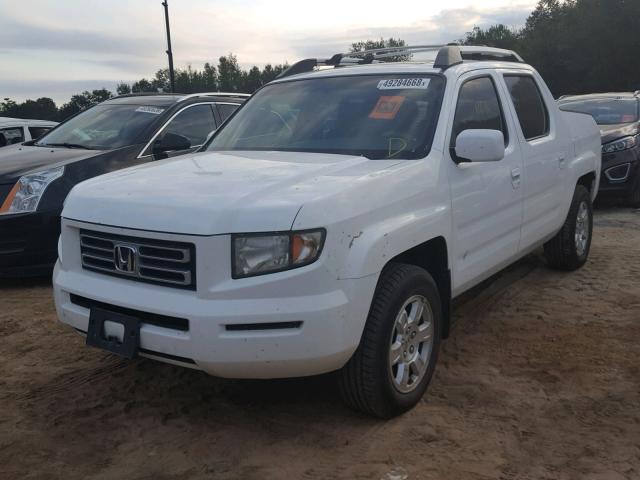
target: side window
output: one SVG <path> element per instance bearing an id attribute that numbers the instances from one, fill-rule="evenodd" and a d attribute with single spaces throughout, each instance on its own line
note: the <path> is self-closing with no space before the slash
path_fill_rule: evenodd
<path id="1" fill-rule="evenodd" d="M 223 122 L 241 105 L 237 104 L 217 104 L 218 111 L 220 115 L 221 121 Z"/>
<path id="2" fill-rule="evenodd" d="M 175 117 L 163 130 L 163 134 L 170 133 L 180 135 L 189 139 L 192 147 L 199 146 L 203 144 L 207 138 L 208 134 L 216 128 L 212 108 L 210 104 L 202 104 L 186 108 Z"/>
<path id="3" fill-rule="evenodd" d="M 28 127 L 32 139 L 35 140 L 42 136 L 43 135 L 51 129 L 51 127 Z"/>
<path id="4" fill-rule="evenodd" d="M 457 102 L 451 139 L 451 147 L 455 145 L 456 138 L 463 131 L 469 129 L 489 129 L 502 131 L 505 139 L 505 146 L 508 142 L 508 132 L 496 89 L 494 83 L 490 77 L 479 77 L 467 81 L 461 86 Z"/>
<path id="5" fill-rule="evenodd" d="M 521 128 L 523 132 L 525 139 L 529 140 L 547 135 L 549 132 L 549 115 L 541 94 L 532 76 L 524 75 L 505 75 L 504 78 L 515 108 Z"/>
<path id="6" fill-rule="evenodd" d="M 24 141 L 24 136 L 23 131 L 21 127 L 13 127 L 11 128 L 0 129 L 0 147 L 3 146 L 19 143 Z"/>

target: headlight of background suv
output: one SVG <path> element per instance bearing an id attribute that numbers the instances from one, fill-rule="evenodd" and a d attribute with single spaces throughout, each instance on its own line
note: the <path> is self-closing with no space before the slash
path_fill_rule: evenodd
<path id="1" fill-rule="evenodd" d="M 638 143 L 638 136 L 627 136 L 612 142 L 602 145 L 602 153 L 612 153 L 632 148 Z"/>
<path id="2" fill-rule="evenodd" d="M 0 215 L 32 212 L 36 211 L 41 198 L 49 184 L 63 175 L 64 171 L 64 167 L 59 167 L 25 175 L 20 178 L 0 207 Z"/>
<path id="3" fill-rule="evenodd" d="M 320 256 L 326 233 L 324 229 L 262 234 L 242 234 L 232 235 L 232 260 L 233 278 L 240 278 L 276 272 L 304 266 L 314 262 Z"/>

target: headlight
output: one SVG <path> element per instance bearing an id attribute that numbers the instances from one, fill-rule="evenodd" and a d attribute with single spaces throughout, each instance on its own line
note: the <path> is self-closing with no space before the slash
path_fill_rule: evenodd
<path id="1" fill-rule="evenodd" d="M 49 184 L 64 174 L 64 167 L 55 168 L 25 175 L 20 178 L 0 207 L 0 215 L 32 212 L 36 211 L 41 198 Z"/>
<path id="2" fill-rule="evenodd" d="M 233 278 L 240 278 L 276 272 L 304 266 L 314 262 L 320 255 L 326 233 L 324 229 L 302 231 L 261 234 L 240 234 L 232 236 L 232 258 Z"/>
<path id="3" fill-rule="evenodd" d="M 632 148 L 638 143 L 638 136 L 628 136 L 612 142 L 602 145 L 602 153 L 612 153 Z"/>

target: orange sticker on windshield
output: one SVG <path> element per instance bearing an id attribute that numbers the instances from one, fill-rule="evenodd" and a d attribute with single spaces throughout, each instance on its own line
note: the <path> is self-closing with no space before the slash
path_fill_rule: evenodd
<path id="1" fill-rule="evenodd" d="M 369 118 L 374 119 L 380 119 L 393 120 L 398 112 L 406 97 L 402 96 L 381 96 L 373 109 L 369 115 Z"/>

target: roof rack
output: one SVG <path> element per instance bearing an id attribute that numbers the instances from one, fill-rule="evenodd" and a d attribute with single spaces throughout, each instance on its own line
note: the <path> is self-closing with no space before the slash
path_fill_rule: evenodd
<path id="1" fill-rule="evenodd" d="M 178 101 L 183 101 L 190 98 L 205 96 L 231 97 L 232 98 L 247 98 L 251 96 L 250 94 L 230 92 L 202 92 L 198 93 L 188 94 L 180 97 Z"/>
<path id="2" fill-rule="evenodd" d="M 189 98 L 203 96 L 216 96 L 225 97 L 246 98 L 251 96 L 250 94 L 230 92 L 206 92 L 187 94 L 164 92 L 137 92 L 135 93 L 123 94 L 112 97 L 109 100 L 120 98 L 143 96 L 171 96 L 178 97 L 178 102 Z"/>
<path id="3" fill-rule="evenodd" d="M 456 44 L 446 45 L 426 45 L 390 47 L 353 52 L 335 54 L 329 58 L 322 59 L 318 58 L 310 58 L 299 61 L 280 74 L 277 78 L 284 78 L 292 75 L 314 71 L 317 67 L 328 66 L 334 68 L 347 65 L 359 65 L 376 63 L 381 59 L 409 55 L 416 53 L 438 51 L 433 66 L 440 69 L 445 70 L 450 67 L 461 63 L 465 60 L 476 61 L 502 61 L 523 63 L 523 59 L 515 51 L 483 46 L 460 46 Z"/>

